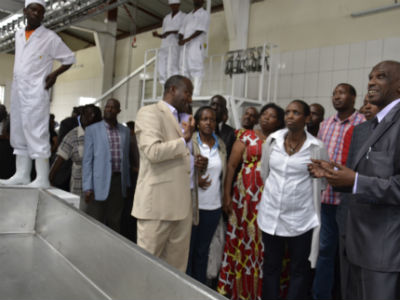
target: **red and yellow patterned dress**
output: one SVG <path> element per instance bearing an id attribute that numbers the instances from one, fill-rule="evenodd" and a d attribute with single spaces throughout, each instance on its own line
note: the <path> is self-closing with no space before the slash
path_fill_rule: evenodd
<path id="1" fill-rule="evenodd" d="M 229 218 L 223 257 L 218 284 L 218 292 L 232 299 L 261 299 L 262 275 L 263 252 L 262 237 L 256 221 L 257 215 L 257 205 L 261 199 L 263 183 L 260 174 L 260 161 L 261 157 L 263 140 L 258 137 L 253 130 L 238 131 L 237 138 L 244 143 L 246 147 L 243 156 L 242 166 L 240 171 L 234 184 L 232 200 L 233 212 Z"/>

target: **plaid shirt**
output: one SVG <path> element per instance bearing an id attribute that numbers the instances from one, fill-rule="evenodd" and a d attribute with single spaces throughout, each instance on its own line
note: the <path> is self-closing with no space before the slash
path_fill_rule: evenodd
<path id="1" fill-rule="evenodd" d="M 333 116 L 322 122 L 318 134 L 318 138 L 323 141 L 327 148 L 330 160 L 334 161 L 340 164 L 342 163 L 342 157 L 344 142 L 344 138 L 348 129 L 361 123 L 365 121 L 365 117 L 361 114 L 356 111 L 346 119 L 342 121 L 338 118 L 338 115 Z M 322 195 L 322 203 L 329 204 L 337 205 L 340 203 L 339 192 L 333 192 L 332 188 L 329 184 L 325 190 Z"/>
<path id="2" fill-rule="evenodd" d="M 70 131 L 64 138 L 59 146 L 56 154 L 65 160 L 71 159 L 73 163 L 72 164 L 71 176 L 70 185 L 70 192 L 77 195 L 81 196 L 82 190 L 82 164 L 84 144 L 84 130 L 79 126 Z"/>
<path id="3" fill-rule="evenodd" d="M 120 141 L 120 137 L 119 133 L 118 126 L 114 127 L 112 127 L 106 122 L 104 122 L 105 126 L 106 126 L 107 134 L 110 146 L 112 163 L 112 172 L 121 172 L 121 158 Z"/>

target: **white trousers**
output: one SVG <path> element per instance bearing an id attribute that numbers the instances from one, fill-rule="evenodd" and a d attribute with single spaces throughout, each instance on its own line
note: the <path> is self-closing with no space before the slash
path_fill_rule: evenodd
<path id="1" fill-rule="evenodd" d="M 179 57 L 180 51 L 179 46 L 170 46 L 168 47 L 160 48 L 158 55 L 158 67 L 159 79 L 160 83 L 164 84 L 169 77 L 175 75 L 179 74 Z"/>
<path id="2" fill-rule="evenodd" d="M 33 159 L 40 158 L 49 158 L 51 153 L 50 148 L 49 121 L 50 106 L 49 101 L 49 92 L 40 87 L 44 84 L 40 83 L 35 86 L 35 82 L 27 80 L 14 80 L 11 93 L 10 126 L 10 141 L 11 145 L 14 149 L 14 155 L 28 156 Z"/>
<path id="3" fill-rule="evenodd" d="M 194 40 L 186 44 L 186 47 L 181 47 L 180 61 L 180 65 L 183 69 L 182 75 L 186 76 L 192 79 L 197 77 L 199 78 L 203 77 L 203 73 L 204 65 L 203 63 L 204 59 L 204 55 L 202 42 Z"/>

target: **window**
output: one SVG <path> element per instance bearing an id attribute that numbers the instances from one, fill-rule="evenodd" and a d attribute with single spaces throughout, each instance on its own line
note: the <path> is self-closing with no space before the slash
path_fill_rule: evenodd
<path id="1" fill-rule="evenodd" d="M 96 98 L 86 97 L 80 97 L 79 100 L 79 106 L 83 106 L 89 104 L 91 104 L 95 102 Z"/>

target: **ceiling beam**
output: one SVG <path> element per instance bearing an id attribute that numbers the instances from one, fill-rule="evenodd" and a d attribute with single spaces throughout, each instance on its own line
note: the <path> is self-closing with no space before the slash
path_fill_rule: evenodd
<path id="1" fill-rule="evenodd" d="M 140 11 L 158 20 L 162 22 L 163 18 L 163 16 L 158 15 L 138 5 L 130 2 L 127 3 L 127 4 L 133 7 L 134 7 Z"/>
<path id="2" fill-rule="evenodd" d="M 60 32 L 66 35 L 68 35 L 72 37 L 87 43 L 92 46 L 96 46 L 95 45 L 94 41 L 91 41 L 87 39 L 80 36 L 79 35 L 67 30 Z"/>

